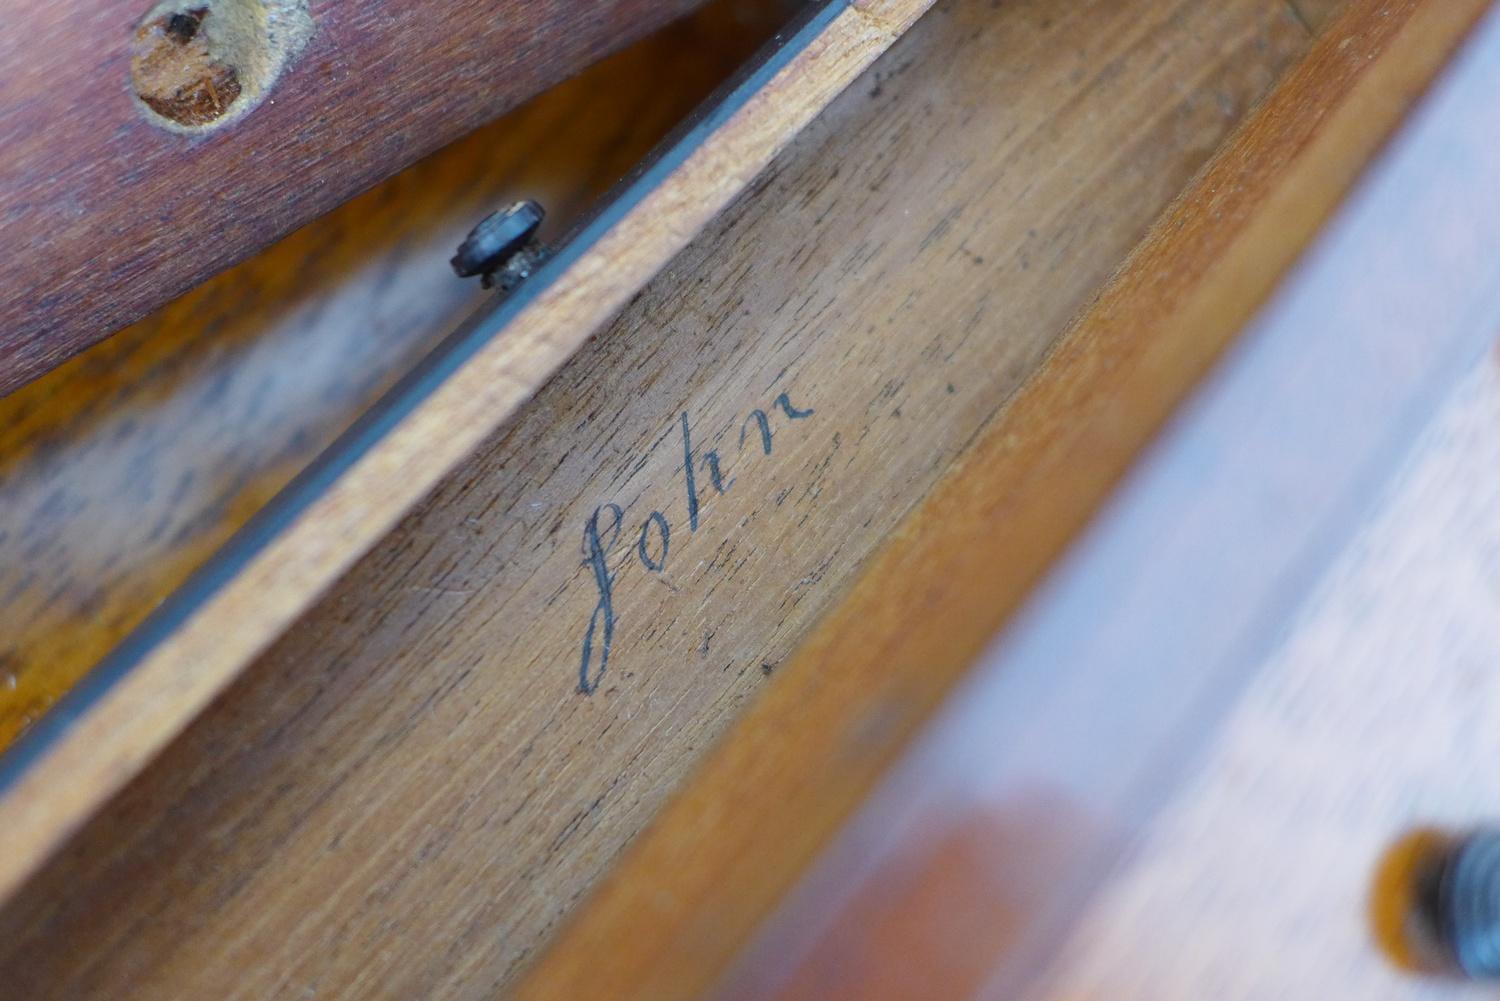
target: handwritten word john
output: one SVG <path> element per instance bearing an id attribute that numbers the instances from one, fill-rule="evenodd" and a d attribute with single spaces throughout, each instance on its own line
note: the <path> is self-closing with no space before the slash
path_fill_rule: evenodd
<path id="1" fill-rule="evenodd" d="M 614 600 L 615 573 L 608 566 L 608 555 L 619 541 L 625 524 L 622 507 L 612 502 L 597 507 L 585 523 L 583 533 L 584 565 L 589 569 L 598 596 L 582 638 L 579 672 L 579 692 L 589 695 L 596 691 L 608 667 L 617 618 Z M 680 414 L 683 485 L 686 492 L 689 533 L 697 533 L 701 512 L 697 474 L 700 469 L 708 474 L 708 485 L 720 496 L 732 489 L 734 477 L 724 477 L 722 456 L 715 450 L 708 450 L 700 456 L 695 453 L 688 413 Z M 664 572 L 671 549 L 672 526 L 662 511 L 654 510 L 643 520 L 635 537 L 635 555 L 648 573 Z M 755 409 L 741 423 L 738 448 L 742 456 L 748 446 L 768 456 L 773 453 L 774 433 L 771 416 L 764 410 Z M 774 400 L 770 410 L 780 412 L 788 422 L 810 418 L 816 411 L 795 406 L 786 392 Z"/>

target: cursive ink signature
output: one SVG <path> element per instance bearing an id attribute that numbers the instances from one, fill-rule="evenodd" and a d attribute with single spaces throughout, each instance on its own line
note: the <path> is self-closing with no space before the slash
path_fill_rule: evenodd
<path id="1" fill-rule="evenodd" d="M 597 507 L 583 525 L 583 564 L 590 570 L 597 597 L 582 637 L 577 690 L 584 695 L 595 693 L 608 667 L 617 619 L 614 597 L 615 573 L 608 568 L 608 554 L 619 541 L 624 527 L 624 513 L 620 505 L 610 502 Z M 696 456 L 688 412 L 683 411 L 679 420 L 683 458 L 681 468 L 686 495 L 689 533 L 698 531 L 701 512 L 697 474 L 700 469 L 707 472 L 710 487 L 721 496 L 733 487 L 734 478 L 724 476 L 722 456 L 712 448 Z M 641 524 L 635 538 L 635 554 L 645 571 L 660 574 L 667 566 L 672 534 L 671 523 L 661 510 L 653 510 Z M 739 451 L 743 455 L 748 442 L 767 456 L 773 454 L 774 434 L 771 414 L 756 408 L 740 424 Z M 796 407 L 785 391 L 772 402 L 771 411 L 778 411 L 789 421 L 801 421 L 814 415 L 814 409 Z"/>

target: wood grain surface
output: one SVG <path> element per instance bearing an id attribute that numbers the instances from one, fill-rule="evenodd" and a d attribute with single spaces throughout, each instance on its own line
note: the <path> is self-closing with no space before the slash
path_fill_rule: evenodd
<path id="1" fill-rule="evenodd" d="M 765 167 L 775 154 L 925 9 L 926 0 L 865 4 L 836 1 L 810 8 L 706 114 L 679 133 L 563 242 L 525 284 L 497 305 L 474 314 L 222 546 L 10 749 L 0 767 L 0 828 L 7 830 L 8 851 L 0 856 L 0 898 L 146 763 L 441 479 L 530 398 L 589 337 Z"/>
<path id="2" fill-rule="evenodd" d="M 0 34 L 0 216 L 13 251 L 0 260 L 0 391 L 1 395 L 444 144 L 690 9 L 693 0 L 554 0 L 484 4 L 458 0 L 421 4 L 312 2 L 311 36 L 258 108 L 209 135 L 183 135 L 153 124 L 132 93 L 132 59 L 139 50 L 138 25 L 154 8 L 146 1 L 97 0 L 59 5 L 8 0 L 0 14 L 11 28 Z M 300 6 L 290 0 L 184 0 L 181 10 L 207 11 L 200 37 L 233 22 L 238 12 Z"/>
<path id="3" fill-rule="evenodd" d="M 799 888 L 722 993 L 733 998 L 1048 998 L 1491 997 L 1493 984 L 1464 985 L 1421 965 L 1409 934 L 1416 887 L 1405 853 L 1413 838 L 1492 825 L 1499 790 L 1493 776 L 1500 655 L 1500 485 L 1494 460 L 1500 445 L 1500 283 L 1494 93 L 1500 73 L 1500 20 L 1493 12 L 1266 307 L 917 742 Z"/>
<path id="4" fill-rule="evenodd" d="M 1039 363 L 1066 322 L 1307 39 L 1283 4 L 1245 0 L 1215 7 L 1137 0 L 1060 12 L 1047 3 L 945 5 L 828 110 L 721 220 L 347 576 L 0 914 L 3 975 L 34 996 L 255 996 L 311 990 L 379 996 L 490 997 L 526 960 L 847 585 L 867 555 Z M 603 641 L 588 526 L 596 510 L 615 620 L 608 666 L 591 659 L 594 695 L 579 694 L 580 659 L 591 621 L 596 659 Z M 899 710 L 865 727 L 858 747 L 875 755 L 910 723 Z M 682 416 L 691 436 L 698 528 L 687 503 Z M 715 488 L 708 452 L 718 453 L 724 493 Z M 615 539 L 609 503 L 620 505 L 623 528 Z M 772 431 L 768 455 L 755 410 Z"/>
<path id="5" fill-rule="evenodd" d="M 1241 328 L 1310 239 L 1380 143 L 1447 58 L 1485 4 L 1356 3 L 1327 29 L 1324 40 L 1180 201 L 1017 397 L 967 451 L 955 473 L 932 491 L 856 585 L 782 669 L 782 677 L 746 714 L 626 857 L 519 989 L 519 997 L 555 997 L 601 989 L 612 997 L 693 997 L 718 980 L 751 934 L 868 791 L 920 720 L 939 703 L 1091 513 L 1173 406 Z M 1027 869 L 1010 897 L 974 927 L 995 932 L 991 948 L 1019 930 L 1055 887 L 1044 868 Z M 1032 815 L 1056 821 L 1042 831 L 1043 843 L 1063 850 L 1083 828 L 1042 800 Z M 1025 834 L 991 826 L 954 832 L 946 846 L 959 856 L 984 839 Z M 1098 720 L 1075 720 L 1067 735 L 1081 749 Z M 1069 760 L 1055 741 L 1031 749 Z M 765 965 L 785 958 L 773 952 L 751 957 Z M 1149 702 L 1135 719 L 1150 720 Z M 1026 704 L 1010 709 L 1025 721 Z"/>

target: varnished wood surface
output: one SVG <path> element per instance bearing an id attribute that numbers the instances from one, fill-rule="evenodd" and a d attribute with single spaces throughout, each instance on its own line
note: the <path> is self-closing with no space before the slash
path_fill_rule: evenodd
<path id="1" fill-rule="evenodd" d="M 946 695 L 1170 410 L 1236 333 L 1303 248 L 1381 141 L 1444 61 L 1483 5 L 1363 3 L 1328 28 L 1325 40 L 1166 218 L 1017 398 L 966 454 L 958 471 L 930 494 L 869 569 L 646 833 L 524 982 L 517 996 L 543 998 L 605 988 L 614 997 L 690 997 L 710 985 L 873 783 L 923 715 Z M 1031 913 L 1065 894 L 1046 868 L 1049 850 L 1067 857 L 1074 838 L 1098 846 L 1085 821 L 1043 797 L 1017 806 L 1021 827 L 988 823 L 939 835 L 937 848 L 963 858 L 990 839 L 1032 851 L 1006 898 L 986 900 L 981 873 L 959 867 L 953 914 L 938 905 L 927 913 L 961 922 L 965 901 L 996 905 L 974 924 L 987 950 L 1047 941 L 1050 928 Z M 1088 738 L 1111 723 L 1107 698 L 1097 714 L 1020 751 L 1067 762 L 1069 747 L 1110 750 Z M 958 951 L 952 986 L 973 989 L 989 969 L 985 959 Z M 788 953 L 770 950 L 752 958 L 769 978 Z M 912 978 L 895 983 L 941 990 L 943 983 L 905 967 Z M 879 988 L 838 964 L 823 972 L 848 976 L 845 986 Z M 1138 709 L 1133 719 L 1149 729 L 1153 704 L 1120 703 Z M 1071 673 L 1069 690 L 1086 699 L 1091 686 Z M 1022 723 L 1032 717 L 1024 699 L 1009 708 Z M 964 762 L 976 770 L 997 765 L 971 754 Z M 865 945 L 899 953 L 897 945 L 884 940 Z M 1093 636 L 1088 625 L 1073 623 L 1078 636 Z M 803 984 L 815 995 L 823 980 Z"/>
<path id="2" fill-rule="evenodd" d="M 524 285 L 493 307 L 473 315 L 224 544 L 10 749 L 0 767 L 0 828 L 7 831 L 7 852 L 0 855 L 0 899 L 166 744 L 442 478 L 533 395 L 592 334 L 764 168 L 769 160 L 925 10 L 926 0 L 833 0 L 808 9 L 705 114 L 668 140 L 664 149 L 561 243 Z"/>
<path id="3" fill-rule="evenodd" d="M 253 996 L 310 989 L 365 996 L 490 997 L 537 947 L 830 605 L 881 538 L 1034 368 L 1072 315 L 1249 106 L 1306 43 L 1304 29 L 1282 4 L 1241 0 L 1215 8 L 1138 0 L 1059 13 L 1048 3 L 944 6 L 805 132 L 770 172 L 471 460 L 358 566 L 0 914 L 4 974 L 34 996 Z M 581 644 L 599 595 L 585 557 L 585 527 L 594 509 L 619 503 L 626 527 L 607 551 L 617 617 L 610 664 L 594 696 L 577 693 Z M 652 573 L 637 552 L 638 528 L 656 510 L 672 528 L 663 571 Z M 680 428 L 686 412 L 695 444 L 699 529 L 687 511 Z M 907 725 L 900 715 L 864 728 L 855 748 L 875 755 Z M 718 451 L 727 492 L 718 494 L 702 461 Z M 774 447 L 765 455 L 752 410 L 768 414 Z"/>
<path id="4" fill-rule="evenodd" d="M 1388 860 L 1413 833 L 1492 824 L 1500 790 L 1493 773 L 1500 694 L 1500 544 L 1500 354 L 1499 200 L 1491 180 L 1500 165 L 1493 94 L 1500 71 L 1500 19 L 1493 15 L 1288 281 L 926 733 L 822 861 L 723 991 L 727 998 L 1115 998 L 1492 998 L 1494 988 L 1413 971 L 1402 927 L 1416 888 L 1397 880 Z"/>
<path id="5" fill-rule="evenodd" d="M 442 145 L 691 8 L 692 0 L 606 0 L 484 3 L 442 0 L 421 4 L 311 2 L 311 36 L 260 106 L 221 130 L 204 135 L 181 135 L 152 124 L 131 93 L 131 63 L 151 3 L 91 0 L 60 5 L 8 0 L 0 14 L 9 28 L 0 35 L 0 218 L 13 251 L 0 260 L 0 394 L 5 393 Z M 297 7 L 289 0 L 193 0 L 180 8 L 209 11 L 204 25 L 228 25 L 236 8 Z"/>

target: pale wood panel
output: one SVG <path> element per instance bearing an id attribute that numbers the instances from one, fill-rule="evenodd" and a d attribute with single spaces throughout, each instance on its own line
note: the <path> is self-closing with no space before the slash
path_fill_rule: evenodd
<path id="1" fill-rule="evenodd" d="M 1260 304 L 1486 4 L 1370 3 L 1356 5 L 1330 27 L 1323 42 L 1176 206 L 1003 414 L 966 452 L 955 474 L 933 490 L 843 601 L 801 647 L 773 685 L 662 814 L 522 986 L 522 997 L 568 996 L 605 985 L 611 997 L 691 997 L 712 980 L 873 784 L 924 714 L 932 709 L 1097 505 L 1154 430 Z M 1016 884 L 1031 905 L 1042 906 L 1050 887 L 1044 875 Z M 1094 836 L 1064 823 L 1053 844 L 1066 855 L 1069 835 Z M 1008 833 L 985 828 L 955 835 L 955 850 L 964 850 L 964 838 Z M 1024 722 L 1026 706 L 1011 709 Z"/>
<path id="2" fill-rule="evenodd" d="M 931 0 L 875 4 L 876 14 L 834 0 L 813 8 L 798 30 L 786 33 L 757 74 L 740 82 L 723 106 L 676 140 L 672 149 L 552 257 L 504 307 L 480 315 L 454 335 L 454 348 L 417 373 L 407 391 L 349 433 L 361 436 L 339 445 L 286 490 L 160 608 L 99 667 L 86 697 L 53 712 L 15 749 L 0 800 L 0 825 L 10 837 L 9 851 L 0 856 L 1 899 L 110 795 L 119 789 L 447 473 L 536 392 L 566 359 L 763 169 L 768 160 L 906 28 Z"/>
<path id="3" fill-rule="evenodd" d="M 471 225 L 494 208 L 521 197 L 538 197 L 550 211 L 543 237 L 558 236 L 754 51 L 785 18 L 779 6 L 727 0 L 705 10 L 468 137 L 192 292 L 46 377 L 0 400 L 0 747 L 61 695 L 396 379 L 484 300 L 477 283 L 457 280 L 447 261 Z"/>
<path id="4" fill-rule="evenodd" d="M 1306 39 L 1282 4 L 1244 0 L 1216 7 L 1138 0 L 1059 12 L 1049 3 L 947 5 L 820 118 L 758 184 L 499 434 L 419 508 L 4 912 L 5 971 L 37 996 L 253 995 L 310 988 L 378 995 L 487 996 L 526 959 L 846 585 L 865 556 L 1041 360 L 1058 331 Z M 608 550 L 616 622 L 610 667 L 592 698 L 577 693 L 582 637 L 599 600 L 596 579 L 585 564 L 585 525 L 596 507 L 619 503 L 627 528 Z M 665 569 L 652 574 L 636 552 L 636 531 L 654 509 L 672 526 Z M 695 441 L 699 530 L 687 512 L 680 429 L 685 412 Z M 766 456 L 752 422 L 742 452 L 738 434 L 754 408 L 769 414 L 774 446 Z M 896 717 L 864 732 L 872 755 L 910 722 Z M 728 491 L 719 496 L 702 461 L 718 450 Z M 774 406 L 782 392 L 806 418 Z"/>

